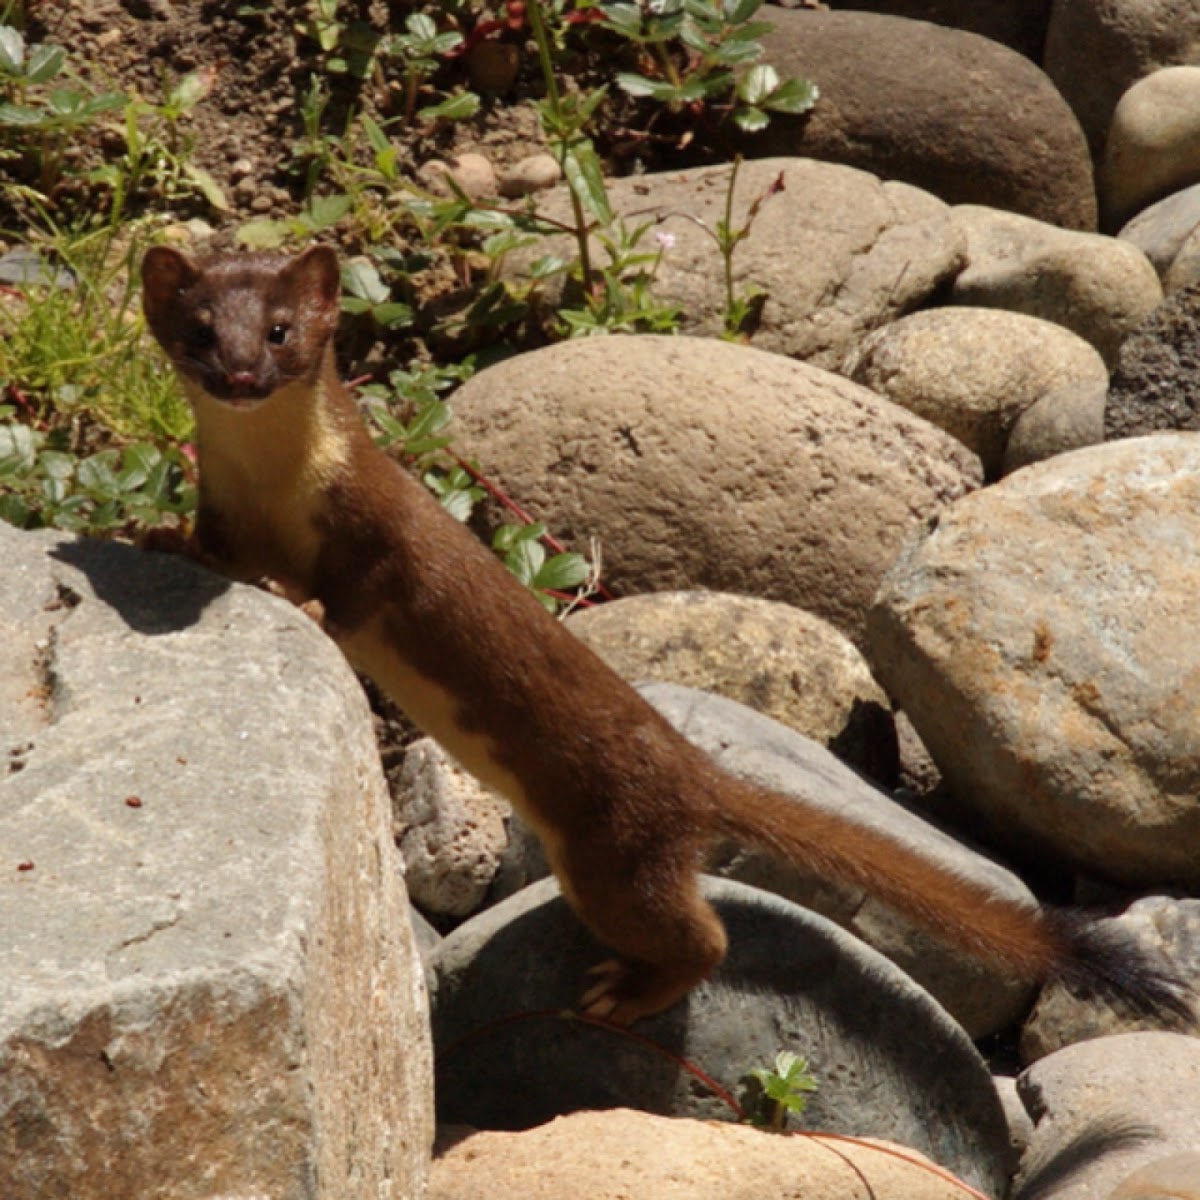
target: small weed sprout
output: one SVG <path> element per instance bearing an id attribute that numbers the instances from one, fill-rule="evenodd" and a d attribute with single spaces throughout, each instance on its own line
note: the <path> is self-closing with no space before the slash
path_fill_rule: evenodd
<path id="1" fill-rule="evenodd" d="M 747 1073 L 759 1090 L 756 1104 L 746 1106 L 752 1113 L 751 1120 L 756 1125 L 776 1131 L 783 1131 L 789 1113 L 801 1114 L 807 1103 L 807 1095 L 819 1090 L 817 1080 L 809 1071 L 808 1063 L 804 1058 L 789 1051 L 780 1051 L 771 1068 L 757 1068 Z"/>

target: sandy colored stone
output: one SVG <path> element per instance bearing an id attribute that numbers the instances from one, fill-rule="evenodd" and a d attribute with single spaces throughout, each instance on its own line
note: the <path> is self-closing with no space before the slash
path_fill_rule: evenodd
<path id="1" fill-rule="evenodd" d="M 1105 228 L 1117 229 L 1148 204 L 1200 180 L 1200 66 L 1165 67 L 1138 81 L 1122 96 L 1113 115 L 1098 183 Z"/>
<path id="2" fill-rule="evenodd" d="M 1020 313 L 997 309 L 953 306 L 911 314 L 868 336 L 847 368 L 850 377 L 952 434 L 978 456 L 989 479 L 1000 475 L 1010 432 L 1023 413 L 1051 391 L 1073 385 L 1105 390 L 1109 374 L 1097 350 L 1061 325 Z"/>
<path id="3" fill-rule="evenodd" d="M 562 1200 L 570 1196 L 594 1200 L 846 1200 L 866 1186 L 874 1200 L 962 1200 L 963 1189 L 913 1151 L 884 1142 L 860 1143 L 818 1136 L 777 1137 L 756 1129 L 656 1116 L 623 1109 L 577 1113 L 521 1133 L 467 1132 L 434 1159 L 429 1200 Z"/>
<path id="4" fill-rule="evenodd" d="M 1189 548 L 1200 542 L 1200 438 L 1193 434 L 1167 434 L 1094 446 L 1025 469 L 945 510 L 935 531 L 911 546 L 887 575 L 868 618 L 871 663 L 877 677 L 907 713 L 961 804 L 970 806 L 1000 835 L 1104 876 L 1133 884 L 1200 883 L 1200 690 L 1200 641 L 1191 633 L 1199 574 Z"/>
<path id="5" fill-rule="evenodd" d="M 567 542 L 586 549 L 592 537 L 600 543 L 604 578 L 616 593 L 704 588 L 759 595 L 812 611 L 855 640 L 861 635 L 862 615 L 884 571 L 906 539 L 947 502 L 969 490 L 979 477 L 974 457 L 949 435 L 841 377 L 764 351 L 711 339 L 625 335 L 573 340 L 509 359 L 474 376 L 454 397 L 456 449 L 474 459 L 507 493 Z"/>
<path id="6" fill-rule="evenodd" d="M 950 294 L 951 303 L 1005 309 L 1043 318 L 1066 327 L 1093 345 L 1111 369 L 1124 339 L 1162 300 L 1162 288 L 1152 264 L 1134 244 L 1120 239 L 1068 230 L 986 206 L 959 205 L 952 212 L 968 238 L 968 265 L 955 281 Z"/>
<path id="7" fill-rule="evenodd" d="M 1105 381 L 1071 385 L 1049 391 L 1024 410 L 1012 427 L 1004 453 L 1002 473 L 1006 474 L 1036 462 L 1040 462 L 1066 452 L 1103 442 L 1105 434 L 1104 425 L 1109 384 Z"/>
<path id="8" fill-rule="evenodd" d="M 742 703 L 829 747 L 842 758 L 881 781 L 894 781 L 897 764 L 896 738 L 888 699 L 873 679 L 860 653 L 845 636 L 820 618 L 788 605 L 728 593 L 670 592 L 634 596 L 574 613 L 567 621 L 568 628 L 629 681 L 662 681 L 702 689 Z"/>

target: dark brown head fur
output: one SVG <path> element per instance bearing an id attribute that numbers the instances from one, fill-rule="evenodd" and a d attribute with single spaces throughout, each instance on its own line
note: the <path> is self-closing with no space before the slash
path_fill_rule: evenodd
<path id="1" fill-rule="evenodd" d="M 336 253 L 329 247 L 317 246 L 292 259 L 268 255 L 225 255 L 196 261 L 172 248 L 156 247 L 147 252 L 142 265 L 143 307 L 149 326 L 181 375 L 217 399 L 240 405 L 253 404 L 295 379 L 315 378 L 336 327 L 340 286 Z"/>

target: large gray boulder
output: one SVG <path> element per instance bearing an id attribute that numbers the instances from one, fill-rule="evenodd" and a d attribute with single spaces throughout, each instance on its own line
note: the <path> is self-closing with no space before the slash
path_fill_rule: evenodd
<path id="1" fill-rule="evenodd" d="M 502 488 L 559 536 L 585 549 L 592 537 L 600 542 L 605 580 L 617 593 L 708 588 L 763 596 L 815 612 L 857 642 L 862 636 L 862 617 L 884 571 L 906 539 L 946 503 L 971 489 L 980 477 L 976 459 L 951 436 L 844 378 L 775 354 L 714 339 L 624 335 L 574 340 L 511 358 L 474 376 L 454 396 L 456 449 L 477 460 Z"/>
<path id="2" fill-rule="evenodd" d="M 276 1200 L 419 1196 L 423 1191 L 432 1132 L 431 1071 L 425 998 L 390 836 L 388 803 L 362 692 L 334 646 L 297 610 L 254 589 L 229 584 L 181 559 L 46 533 L 20 533 L 0 521 L 0 751 L 0 835 L 7 877 L 0 901 L 0 1190 L 3 1197 L 269 1196 Z"/>
<path id="3" fill-rule="evenodd" d="M 784 78 L 797 76 L 815 81 L 822 94 L 812 110 L 800 117 L 773 115 L 769 126 L 749 143 L 749 153 L 799 154 L 858 167 L 884 178 L 905 181 L 953 204 L 988 204 L 1072 229 L 1095 230 L 1097 217 L 1093 173 L 1086 140 L 1073 113 L 1047 76 L 1027 58 L 994 41 L 958 29 L 874 13 L 771 8 L 766 18 L 775 28 L 763 38 L 764 57 Z"/>
<path id="4" fill-rule="evenodd" d="M 577 1001 L 589 969 L 610 955 L 586 933 L 550 880 L 535 884 L 475 918 L 444 939 L 434 954 L 433 1025 L 438 1057 L 437 1097 L 440 1121 L 491 1129 L 523 1129 L 580 1109 L 635 1107 L 658 1114 L 736 1120 L 720 1091 L 738 1093 L 749 1069 L 771 1064 L 782 1049 L 803 1055 L 821 1081 L 804 1114 L 808 1129 L 883 1138 L 909 1145 L 978 1186 L 1001 1191 L 1008 1163 L 1008 1129 L 990 1075 L 967 1036 L 919 987 L 877 954 L 822 918 L 763 892 L 736 883 L 707 879 L 703 886 L 730 933 L 730 953 L 713 977 L 668 1011 L 640 1021 L 631 1032 L 578 1019 L 566 1010 Z M 704 1073 L 705 1079 L 680 1066 L 681 1057 Z"/>
<path id="5" fill-rule="evenodd" d="M 1025 469 L 947 509 L 928 538 L 913 544 L 890 571 L 868 617 L 870 658 L 877 676 L 910 717 L 961 805 L 987 820 L 1007 842 L 1048 851 L 1058 859 L 1128 884 L 1200 884 L 1200 691 L 1200 640 L 1191 635 L 1200 571 L 1193 551 L 1200 542 L 1200 439 L 1194 434 L 1168 434 L 1089 447 Z"/>

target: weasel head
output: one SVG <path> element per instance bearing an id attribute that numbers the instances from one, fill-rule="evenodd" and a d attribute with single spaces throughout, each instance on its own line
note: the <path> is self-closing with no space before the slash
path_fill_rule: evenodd
<path id="1" fill-rule="evenodd" d="M 296 380 L 316 384 L 336 329 L 340 294 L 339 265 L 333 248 L 316 245 L 294 258 L 266 255 L 220 255 L 198 260 L 168 246 L 149 249 L 142 262 L 143 308 L 148 325 L 190 391 L 194 389 L 231 408 L 252 408 Z"/>

